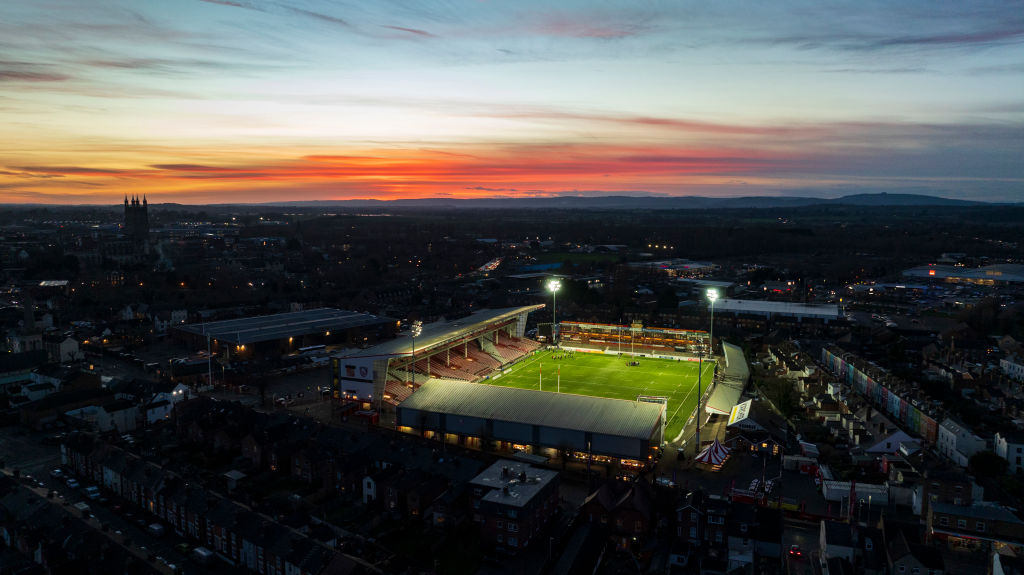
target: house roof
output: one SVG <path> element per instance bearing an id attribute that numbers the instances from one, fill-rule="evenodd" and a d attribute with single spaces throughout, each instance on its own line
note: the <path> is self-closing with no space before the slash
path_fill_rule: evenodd
<path id="1" fill-rule="evenodd" d="M 979 520 L 996 521 L 1020 525 L 1024 525 L 1024 522 L 1006 508 L 987 505 L 980 505 L 966 506 L 935 502 L 931 504 L 933 512 L 960 516 Z"/>
<path id="2" fill-rule="evenodd" d="M 47 354 L 45 350 L 36 350 L 22 353 L 0 353 L 0 373 L 5 373 L 26 370 L 42 365 L 47 362 Z"/>
<path id="3" fill-rule="evenodd" d="M 434 380 L 425 384 L 399 405 L 399 410 L 413 410 L 528 424 L 646 440 L 660 429 L 664 405 L 570 394 L 538 391 L 451 381 Z"/>
<path id="4" fill-rule="evenodd" d="M 825 540 L 827 545 L 833 545 L 845 547 L 853 547 L 853 541 L 849 524 L 826 520 L 823 523 L 825 531 Z"/>

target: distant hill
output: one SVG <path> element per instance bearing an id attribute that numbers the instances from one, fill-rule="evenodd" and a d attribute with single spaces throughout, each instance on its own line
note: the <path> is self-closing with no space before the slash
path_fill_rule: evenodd
<path id="1" fill-rule="evenodd" d="M 314 207 L 383 208 L 392 207 L 415 208 L 430 208 L 449 207 L 454 208 L 583 209 L 739 209 L 801 207 L 820 205 L 881 206 L 971 206 L 994 205 L 986 202 L 952 199 L 926 195 L 877 193 L 879 194 L 855 194 L 832 199 L 791 196 L 753 196 L 729 198 L 694 196 L 565 196 L 546 197 L 457 199 L 441 198 L 407 199 L 386 201 L 370 200 L 271 202 L 263 205 Z"/>
<path id="2" fill-rule="evenodd" d="M 877 193 L 873 194 L 854 194 L 831 199 L 796 196 L 753 196 L 722 198 L 698 196 L 660 196 L 636 195 L 527 197 L 476 198 L 472 199 L 437 198 L 386 200 L 371 200 L 277 201 L 258 204 L 222 204 L 192 205 L 173 203 L 150 203 L 151 207 L 169 209 L 226 208 L 239 205 L 246 205 L 260 209 L 279 207 L 367 209 L 410 208 L 495 209 L 519 209 L 660 210 L 664 209 L 691 210 L 792 208 L 814 206 L 895 207 L 910 206 L 928 206 L 953 207 L 1011 205 L 1024 207 L 1024 201 L 1011 204 L 953 199 L 935 196 L 899 193 Z M 63 207 L 89 207 L 84 205 L 66 206 L 38 204 L 0 204 L 0 208 L 21 209 L 59 209 Z M 119 209 L 121 205 L 93 205 L 101 209 Z"/>
<path id="3" fill-rule="evenodd" d="M 990 205 L 990 203 L 986 202 L 952 199 L 925 195 L 877 193 L 879 194 L 860 194 L 844 196 L 830 201 L 828 203 L 837 204 L 863 206 L 918 206 L 922 205 L 937 206 L 957 206 Z"/>

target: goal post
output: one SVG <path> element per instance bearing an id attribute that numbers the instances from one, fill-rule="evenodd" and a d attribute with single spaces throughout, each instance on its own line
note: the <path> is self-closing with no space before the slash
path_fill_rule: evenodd
<path id="1" fill-rule="evenodd" d="M 665 432 L 667 427 L 668 419 L 667 407 L 668 397 L 664 396 L 637 395 L 637 402 L 642 402 L 658 404 L 662 405 L 661 430 L 661 446 L 663 446 L 667 440 L 665 437 Z"/>

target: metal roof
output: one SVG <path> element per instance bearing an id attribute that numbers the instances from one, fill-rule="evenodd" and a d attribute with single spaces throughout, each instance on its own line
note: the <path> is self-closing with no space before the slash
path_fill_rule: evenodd
<path id="1" fill-rule="evenodd" d="M 721 364 L 724 368 L 719 381 L 710 397 L 705 404 L 706 412 L 724 415 L 729 415 L 732 409 L 738 402 L 749 377 L 749 369 L 747 365 L 741 348 L 722 342 L 723 350 L 725 354 L 725 361 Z"/>
<path id="2" fill-rule="evenodd" d="M 715 312 L 722 312 L 744 313 L 762 315 L 776 315 L 800 317 L 810 317 L 830 319 L 838 319 L 841 315 L 837 304 L 805 304 L 788 302 L 757 300 L 719 299 L 714 304 Z"/>
<path id="3" fill-rule="evenodd" d="M 646 440 L 650 438 L 661 424 L 663 406 L 659 404 L 512 388 L 481 384 L 435 380 L 425 384 L 399 405 L 399 409 L 410 409 L 573 430 Z"/>
<path id="4" fill-rule="evenodd" d="M 421 352 L 457 340 L 466 335 L 496 322 L 510 319 L 522 313 L 527 313 L 544 308 L 543 304 L 527 306 L 478 311 L 466 317 L 423 325 L 421 335 L 415 338 L 415 348 Z M 408 355 L 412 354 L 413 342 L 408 332 L 403 332 L 397 338 L 366 349 L 358 350 L 347 353 L 340 357 L 370 357 Z"/>
<path id="5" fill-rule="evenodd" d="M 177 329 L 182 331 L 237 345 L 249 344 L 325 332 L 332 330 L 341 330 L 394 322 L 393 318 L 330 308 L 320 308 L 302 311 L 186 325 Z"/>

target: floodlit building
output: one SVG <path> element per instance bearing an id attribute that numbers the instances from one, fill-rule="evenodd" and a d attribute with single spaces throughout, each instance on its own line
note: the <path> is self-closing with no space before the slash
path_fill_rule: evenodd
<path id="1" fill-rule="evenodd" d="M 982 285 L 1011 284 L 1024 283 L 1024 264 L 996 264 L 975 268 L 953 265 L 924 265 L 905 270 L 902 275 L 906 277 L 939 280 L 951 283 L 966 283 Z"/>
<path id="2" fill-rule="evenodd" d="M 559 452 L 630 460 L 645 461 L 662 442 L 665 419 L 665 406 L 661 404 L 510 388 L 453 381 L 436 380 L 426 383 L 397 407 L 398 430 L 477 448 L 485 442 L 493 442 L 498 450 L 530 451 L 555 457 Z"/>

